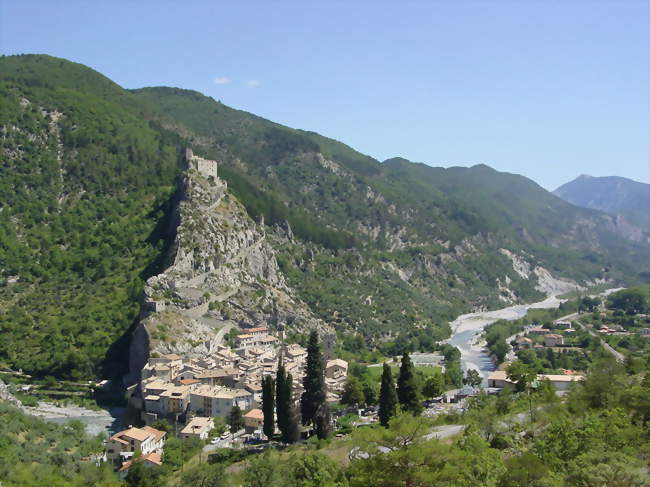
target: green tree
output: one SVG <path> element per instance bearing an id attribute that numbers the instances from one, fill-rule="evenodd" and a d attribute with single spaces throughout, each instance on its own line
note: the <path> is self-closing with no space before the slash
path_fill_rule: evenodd
<path id="1" fill-rule="evenodd" d="M 293 379 L 291 373 L 286 373 L 283 402 L 287 405 L 286 410 L 287 411 L 286 426 L 284 431 L 282 431 L 282 435 L 283 441 L 290 443 L 294 443 L 298 441 L 300 437 L 299 421 L 298 420 L 296 408 L 293 399 Z"/>
<path id="2" fill-rule="evenodd" d="M 228 424 L 230 428 L 231 433 L 235 433 L 244 427 L 244 422 L 242 412 L 238 405 L 234 405 L 229 413 L 228 418 Z"/>
<path id="3" fill-rule="evenodd" d="M 316 330 L 312 330 L 309 337 L 307 348 L 307 357 L 305 374 L 303 378 L 303 383 L 304 391 L 301 397 L 300 405 L 301 415 L 301 420 L 303 425 L 311 424 L 315 426 L 315 422 L 316 416 L 326 402 L 326 390 L 324 364 L 321 348 Z"/>
<path id="4" fill-rule="evenodd" d="M 365 404 L 368 406 L 373 406 L 377 404 L 378 397 L 377 392 L 376 385 L 368 380 L 364 380 L 362 385 Z"/>
<path id="5" fill-rule="evenodd" d="M 424 396 L 428 398 L 438 397 L 444 393 L 445 389 L 445 381 L 442 373 L 437 369 L 432 376 L 427 377 L 422 390 Z"/>
<path id="6" fill-rule="evenodd" d="M 294 443 L 299 439 L 300 433 L 296 411 L 293 399 L 293 379 L 291 374 L 287 373 L 283 364 L 280 361 L 276 377 L 276 409 L 278 429 L 280 430 L 283 442 Z"/>
<path id="7" fill-rule="evenodd" d="M 632 314 L 645 313 L 648 308 L 648 292 L 640 288 L 632 288 L 628 289 L 625 289 L 612 294 L 609 298 L 609 307 L 615 309 L 619 309 L 624 311 L 628 314 Z"/>
<path id="8" fill-rule="evenodd" d="M 391 369 L 388 364 L 384 363 L 382 372 L 379 402 L 379 410 L 378 414 L 380 422 L 383 426 L 387 427 L 391 418 L 396 414 L 398 399 L 396 390 L 392 375 Z"/>
<path id="9" fill-rule="evenodd" d="M 149 487 L 153 485 L 149 476 L 147 475 L 146 468 L 141 461 L 137 461 L 130 467 L 126 479 L 126 485 L 129 487 Z"/>
<path id="10" fill-rule="evenodd" d="M 464 384 L 469 385 L 473 387 L 478 387 L 482 384 L 483 380 L 480 374 L 477 370 L 473 369 L 469 369 L 466 371 L 466 375 L 463 381 Z"/>
<path id="11" fill-rule="evenodd" d="M 408 411 L 415 415 L 421 414 L 423 408 L 421 402 L 422 402 L 416 376 L 414 372 L 414 367 L 411 361 L 408 353 L 404 353 L 402 357 L 401 365 L 397 383 L 397 394 L 400 404 L 405 411 Z"/>
<path id="12" fill-rule="evenodd" d="M 273 378 L 269 375 L 263 376 L 262 385 L 262 408 L 264 417 L 263 430 L 264 434 L 270 439 L 273 435 L 275 430 L 275 420 L 274 416 L 275 412 L 275 386 Z"/>
<path id="13" fill-rule="evenodd" d="M 537 378 L 537 374 L 526 364 L 518 360 L 510 365 L 507 370 L 507 377 L 516 384 L 516 390 L 519 392 L 526 392 L 529 404 L 529 410 L 531 421 L 534 419 L 533 412 L 532 397 L 531 393 L 533 385 Z"/>
<path id="14" fill-rule="evenodd" d="M 315 418 L 315 433 L 319 439 L 326 439 L 331 435 L 332 431 L 332 420 L 330 410 L 328 404 L 324 403 L 319 410 Z"/>
<path id="15" fill-rule="evenodd" d="M 291 404 L 291 399 L 290 394 L 287 394 L 287 376 L 285 368 L 281 360 L 278 365 L 275 382 L 276 396 L 275 402 L 276 406 L 276 416 L 278 429 L 283 433 L 287 430 L 289 411 Z"/>
<path id="16" fill-rule="evenodd" d="M 352 376 L 348 376 L 344 388 L 341 398 L 341 403 L 346 405 L 358 407 L 360 404 L 364 403 L 365 399 L 364 393 L 360 381 L 356 377 Z"/>

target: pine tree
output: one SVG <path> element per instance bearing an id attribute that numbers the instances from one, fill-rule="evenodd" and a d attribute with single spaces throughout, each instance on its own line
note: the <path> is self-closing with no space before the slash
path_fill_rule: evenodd
<path id="1" fill-rule="evenodd" d="M 315 426 L 315 419 L 318 412 L 326 402 L 326 389 L 324 369 L 324 361 L 320 344 L 319 344 L 317 331 L 313 330 L 310 334 L 307 349 L 307 356 L 306 371 L 303 380 L 304 391 L 301 397 L 301 417 L 303 425 L 311 424 Z"/>
<path id="2" fill-rule="evenodd" d="M 397 383 L 397 392 L 398 398 L 403 410 L 408 411 L 415 415 L 421 414 L 423 408 L 421 402 L 421 396 L 414 372 L 414 368 L 408 353 L 403 353 L 400 371 Z"/>
<path id="3" fill-rule="evenodd" d="M 270 439 L 274 433 L 275 429 L 274 421 L 275 399 L 275 392 L 274 390 L 275 386 L 273 378 L 267 375 L 262 379 L 262 406 L 264 418 L 263 429 L 264 434 Z"/>
<path id="4" fill-rule="evenodd" d="M 382 425 L 387 427 L 390 419 L 395 415 L 398 400 L 392 376 L 391 370 L 387 363 L 383 363 L 383 371 L 381 379 L 381 384 L 379 402 L 379 418 Z"/>

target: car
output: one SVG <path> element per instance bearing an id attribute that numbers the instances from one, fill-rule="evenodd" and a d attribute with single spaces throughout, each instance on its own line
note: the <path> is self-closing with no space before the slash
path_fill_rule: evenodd
<path id="1" fill-rule="evenodd" d="M 215 445 L 219 443 L 220 439 L 221 438 L 216 438 L 212 439 L 210 443 L 213 445 Z"/>

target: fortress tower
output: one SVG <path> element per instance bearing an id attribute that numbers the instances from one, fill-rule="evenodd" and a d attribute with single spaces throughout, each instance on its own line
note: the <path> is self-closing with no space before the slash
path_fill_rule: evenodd
<path id="1" fill-rule="evenodd" d="M 205 159 L 201 157 L 194 155 L 192 150 L 190 148 L 186 148 L 185 153 L 185 157 L 188 169 L 194 169 L 206 178 L 212 177 L 216 180 L 218 179 L 217 170 L 218 166 L 216 161 L 212 160 Z"/>

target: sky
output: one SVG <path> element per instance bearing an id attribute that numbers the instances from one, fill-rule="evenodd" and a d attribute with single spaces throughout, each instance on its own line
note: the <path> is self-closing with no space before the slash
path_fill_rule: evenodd
<path id="1" fill-rule="evenodd" d="M 650 0 L 530 1 L 296 1 L 117 1 L 103 2 L 0 0 L 0 54 L 45 53 L 88 65 L 126 88 L 167 85 L 197 90 L 224 103 L 292 127 L 316 131 L 381 160 L 397 156 L 436 166 L 487 164 L 501 171 L 526 175 L 550 191 L 582 174 L 597 176 L 618 175 L 650 183 Z"/>

